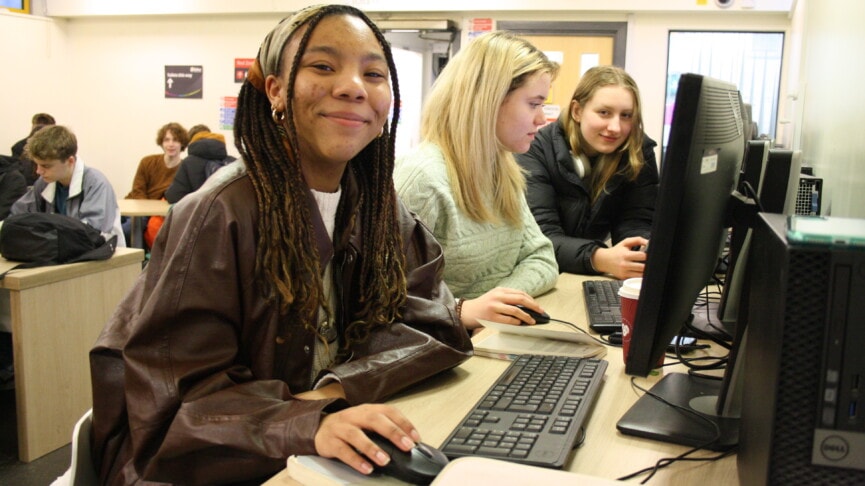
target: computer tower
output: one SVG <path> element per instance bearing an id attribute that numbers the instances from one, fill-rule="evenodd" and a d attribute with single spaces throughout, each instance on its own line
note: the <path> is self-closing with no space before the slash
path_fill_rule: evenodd
<path id="1" fill-rule="evenodd" d="M 748 339 L 744 351 L 744 376 L 739 450 L 737 459 L 739 478 L 742 485 L 787 484 L 865 485 L 865 405 L 862 392 L 865 379 L 865 248 L 789 244 L 786 237 L 786 216 L 760 213 L 755 226 L 748 265 L 751 269 L 749 283 Z"/>
<path id="2" fill-rule="evenodd" d="M 799 185 L 795 209 L 795 214 L 804 215 L 821 215 L 822 187 L 823 180 L 814 176 L 803 173 L 804 174 L 800 174 Z"/>

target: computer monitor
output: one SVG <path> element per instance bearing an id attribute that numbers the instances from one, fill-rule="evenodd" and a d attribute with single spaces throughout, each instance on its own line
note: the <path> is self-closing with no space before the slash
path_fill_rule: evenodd
<path id="1" fill-rule="evenodd" d="M 801 164 L 801 152 L 771 147 L 767 141 L 751 141 L 742 174 L 743 180 L 747 180 L 756 191 L 752 196 L 756 198 L 756 206 L 761 212 L 790 215 L 794 214 L 799 184 L 798 180 Z M 734 326 L 739 319 L 739 304 L 744 276 L 744 267 L 737 262 L 747 260 L 750 245 L 752 224 L 756 211 L 750 212 L 732 220 L 731 239 L 727 270 L 717 312 L 720 327 L 732 337 L 735 332 Z M 762 162 L 754 152 L 758 144 L 762 144 Z M 739 193 L 748 194 L 743 186 L 744 182 L 740 180 Z M 750 166 L 758 164 L 762 167 L 759 170 Z"/>
<path id="2" fill-rule="evenodd" d="M 692 318 L 692 309 L 698 295 L 710 280 L 727 233 L 728 209 L 737 186 L 745 148 L 741 99 L 735 85 L 706 76 L 686 74 L 680 77 L 668 146 L 661 170 L 661 178 L 642 286 L 625 369 L 629 375 L 647 376 L 665 352 L 667 345 Z M 633 408 L 616 424 L 621 432 L 662 440 L 702 446 L 703 437 L 691 437 L 695 427 L 689 417 L 678 410 L 672 410 L 673 419 L 663 414 L 670 407 L 650 396 L 643 396 L 634 407 L 647 402 L 649 409 Z M 661 394 L 674 403 L 714 414 L 721 382 L 675 373 L 669 374 L 652 389 L 653 394 Z M 723 428 L 738 430 L 737 425 Z"/>
<path id="3" fill-rule="evenodd" d="M 736 266 L 740 258 L 747 260 L 747 249 L 750 238 L 750 230 L 752 213 L 741 217 L 745 220 L 738 219 L 738 214 L 732 217 L 726 269 L 723 288 L 715 313 L 718 319 L 716 323 L 725 336 L 731 339 L 735 332 L 732 327 L 735 323 L 738 310 L 738 296 L 741 292 L 741 288 L 743 269 Z M 767 163 L 772 144 L 767 140 L 748 140 L 745 156 L 738 186 L 738 192 L 742 198 L 752 198 L 759 201 L 765 178 Z M 705 331 L 711 333 L 710 328 Z"/>
<path id="4" fill-rule="evenodd" d="M 772 144 L 769 140 L 748 140 L 746 143 L 746 150 L 740 177 L 738 190 L 741 194 L 750 195 L 757 195 L 762 187 L 767 161 Z M 751 189 L 745 189 L 745 184 L 749 185 Z"/>
<path id="5" fill-rule="evenodd" d="M 760 200 L 763 212 L 790 215 L 795 214 L 801 168 L 801 151 L 777 148 L 772 148 L 769 152 L 765 170 L 764 181 L 760 190 Z"/>
<path id="6" fill-rule="evenodd" d="M 743 103 L 743 123 L 745 134 L 745 142 L 759 138 L 759 129 L 757 123 L 753 119 L 753 111 L 751 103 Z"/>
<path id="7" fill-rule="evenodd" d="M 709 281 L 726 238 L 728 206 L 737 184 L 744 153 L 743 124 L 739 94 L 735 85 L 709 77 L 689 73 L 680 77 L 668 147 L 661 169 L 661 177 L 642 286 L 626 368 L 628 374 L 646 377 L 665 351 L 666 346 L 690 319 L 693 305 L 700 292 Z"/>

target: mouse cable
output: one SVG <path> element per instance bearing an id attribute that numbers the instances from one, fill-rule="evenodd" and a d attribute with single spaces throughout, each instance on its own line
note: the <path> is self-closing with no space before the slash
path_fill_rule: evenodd
<path id="1" fill-rule="evenodd" d="M 594 336 L 584 329 L 571 322 L 554 318 L 550 318 L 550 322 L 558 322 L 574 329 L 584 334 L 593 340 L 605 346 L 622 348 L 622 344 L 618 344 L 610 342 L 608 337 L 601 336 L 600 338 Z M 689 358 L 683 357 L 680 352 L 675 356 L 668 353 L 666 355 L 667 358 L 676 359 L 676 361 L 669 361 L 667 360 L 663 366 L 672 366 L 681 363 L 687 364 L 686 361 L 695 360 L 719 359 L 715 357 L 701 357 Z M 701 349 L 702 347 L 696 348 Z"/>
<path id="2" fill-rule="evenodd" d="M 724 451 L 713 456 L 695 457 L 687 457 L 690 454 L 700 449 L 693 449 L 674 457 L 660 458 L 654 466 L 648 467 L 621 478 L 617 480 L 626 480 L 644 474 L 648 473 L 650 474 L 639 483 L 646 484 L 659 470 L 671 465 L 678 461 L 703 462 L 714 462 L 736 453 L 735 450 Z"/>
<path id="3" fill-rule="evenodd" d="M 668 457 L 659 459 L 653 466 L 647 467 L 616 479 L 622 481 L 631 479 L 643 474 L 650 473 L 647 477 L 642 480 L 640 484 L 644 484 L 650 480 L 659 470 L 669 466 L 678 461 L 715 461 L 728 456 L 735 452 L 735 448 L 713 456 L 705 457 L 688 457 L 692 454 L 704 449 L 721 438 L 721 432 L 717 424 L 693 410 L 672 403 L 660 396 L 641 386 L 636 383 L 636 377 L 631 377 L 631 383 L 632 387 L 669 406 L 689 414 L 710 425 L 715 430 L 715 437 L 674 457 Z"/>
<path id="4" fill-rule="evenodd" d="M 613 344 L 603 340 L 591 335 L 588 331 L 571 322 L 559 319 L 554 318 L 550 318 L 550 322 L 557 322 L 565 325 L 573 329 L 586 335 L 590 338 L 599 343 L 603 345 L 610 346 Z"/>
<path id="5" fill-rule="evenodd" d="M 605 335 L 603 334 L 600 335 L 599 339 L 604 342 L 604 344 L 610 347 L 616 347 L 621 348 L 624 346 L 620 343 L 611 342 L 610 337 L 613 333 Z"/>

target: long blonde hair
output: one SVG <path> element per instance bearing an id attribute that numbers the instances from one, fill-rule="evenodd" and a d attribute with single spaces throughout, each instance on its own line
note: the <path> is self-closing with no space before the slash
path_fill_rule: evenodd
<path id="1" fill-rule="evenodd" d="M 575 100 L 581 107 L 585 107 L 599 89 L 608 86 L 618 86 L 630 90 L 634 98 L 633 125 L 628 138 L 618 149 L 608 154 L 600 154 L 592 172 L 591 196 L 593 204 L 603 192 L 611 178 L 618 172 L 623 173 L 628 180 L 636 180 L 644 164 L 642 149 L 643 139 L 643 128 L 639 90 L 633 78 L 619 67 L 609 65 L 592 67 L 582 76 L 572 96 L 572 104 Z M 567 135 L 572 154 L 577 155 L 583 152 L 583 144 L 587 144 L 582 136 L 579 123 L 573 118 L 571 108 L 561 111 L 559 119 Z M 619 169 L 619 162 L 624 154 L 627 162 L 623 168 Z"/>
<path id="2" fill-rule="evenodd" d="M 457 206 L 472 219 L 479 222 L 499 223 L 503 220 L 513 226 L 521 223 L 521 199 L 524 195 L 525 179 L 512 154 L 498 141 L 495 130 L 498 112 L 507 94 L 523 85 L 534 73 L 548 73 L 554 78 L 558 71 L 558 64 L 551 61 L 531 43 L 508 32 L 498 31 L 479 36 L 457 54 L 447 65 L 436 80 L 424 108 L 421 125 L 422 138 L 437 145 L 443 152 L 451 187 Z"/>

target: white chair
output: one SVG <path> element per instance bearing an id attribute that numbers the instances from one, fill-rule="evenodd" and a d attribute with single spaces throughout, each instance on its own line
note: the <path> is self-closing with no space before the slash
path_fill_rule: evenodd
<path id="1" fill-rule="evenodd" d="M 90 445 L 92 409 L 89 409 L 77 422 L 73 430 L 71 448 L 71 463 L 70 467 L 64 474 L 52 483 L 52 486 L 95 486 L 99 484 L 97 475 L 93 464 Z"/>

